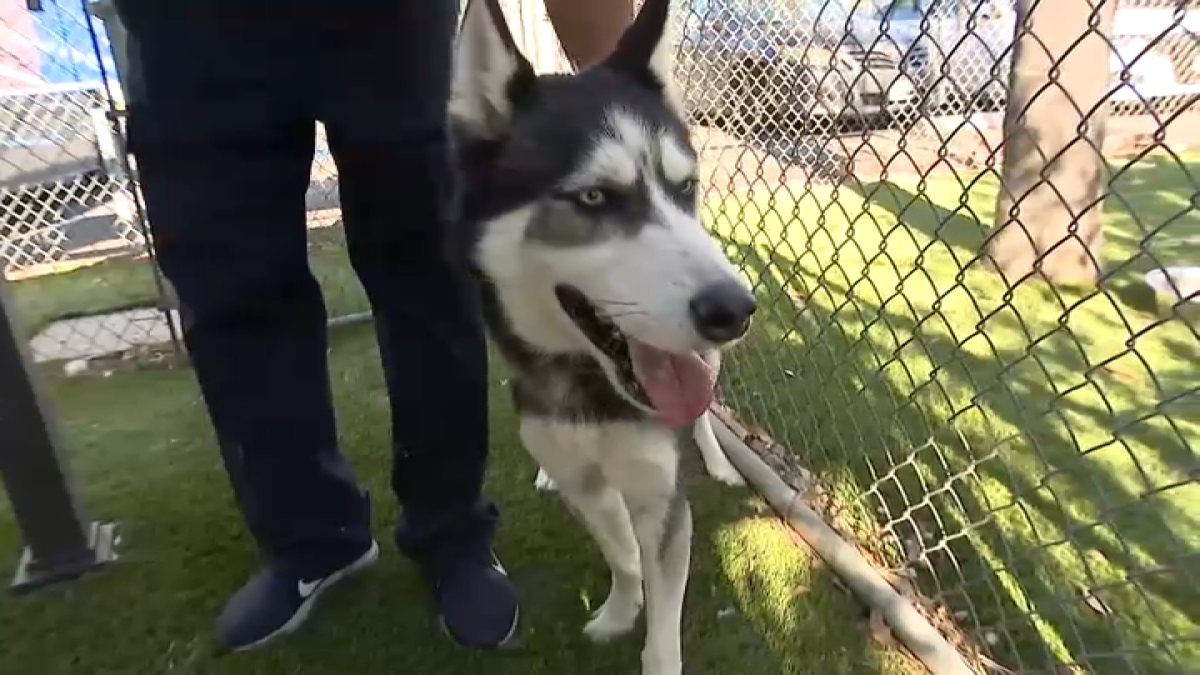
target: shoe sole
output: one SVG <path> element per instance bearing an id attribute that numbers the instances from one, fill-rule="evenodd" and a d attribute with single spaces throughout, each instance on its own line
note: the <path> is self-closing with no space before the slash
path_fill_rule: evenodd
<path id="1" fill-rule="evenodd" d="M 439 625 L 443 633 L 452 641 L 461 647 L 479 649 L 500 649 L 506 647 L 510 643 L 517 632 L 520 621 L 520 605 L 518 604 L 515 610 L 512 622 L 505 636 L 498 642 L 490 645 L 474 646 L 465 645 L 454 637 L 447 625 L 444 615 L 438 614 Z M 495 563 L 498 570 L 508 579 L 508 575 L 502 564 L 496 558 Z"/>
<path id="2" fill-rule="evenodd" d="M 370 549 L 352 563 L 331 574 L 308 596 L 289 620 L 273 632 L 254 642 L 231 649 L 236 652 L 247 651 L 260 647 L 281 636 L 294 632 L 305 622 L 323 592 L 354 573 L 361 571 L 371 566 L 379 559 L 380 549 L 377 541 L 373 541 Z"/>
<path id="3" fill-rule="evenodd" d="M 506 635 L 498 642 L 490 645 L 474 646 L 465 645 L 456 639 L 450 631 L 446 623 L 444 616 L 439 615 L 439 624 L 442 631 L 448 638 L 460 647 L 485 650 L 490 649 L 502 649 L 509 645 L 516 634 L 519 626 L 520 618 L 520 609 L 519 606 L 516 610 L 511 624 Z"/>

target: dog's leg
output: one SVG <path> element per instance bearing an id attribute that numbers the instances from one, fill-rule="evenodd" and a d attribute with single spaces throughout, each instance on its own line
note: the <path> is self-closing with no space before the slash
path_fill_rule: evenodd
<path id="1" fill-rule="evenodd" d="M 612 463 L 619 476 L 614 478 L 622 492 L 630 513 L 640 549 L 645 591 L 646 639 L 642 654 L 642 675 L 682 675 L 681 627 L 683 602 L 689 574 L 692 533 L 691 509 L 683 486 L 678 483 L 679 463 L 678 450 L 670 439 L 643 434 L 640 448 L 623 450 L 620 461 Z"/>
<path id="2" fill-rule="evenodd" d="M 560 485 L 559 493 L 596 541 L 611 569 L 611 585 L 607 598 L 584 627 L 584 634 L 595 642 L 602 643 L 633 630 L 644 603 L 642 574 L 638 543 L 627 508 L 621 494 L 598 474 L 593 476 L 584 476 L 582 483 L 565 482 Z"/>
<path id="3" fill-rule="evenodd" d="M 693 438 L 701 453 L 706 470 L 710 476 L 723 483 L 733 486 L 745 485 L 745 480 L 731 462 L 718 442 L 712 427 L 711 418 L 712 413 L 707 411 L 693 424 Z M 713 350 L 700 354 L 704 361 L 715 371 L 719 372 L 721 367 L 721 355 L 719 351 Z"/>
<path id="4" fill-rule="evenodd" d="M 745 485 L 745 479 L 731 462 L 718 442 L 712 427 L 711 418 L 712 412 L 707 412 L 695 421 L 693 429 L 693 437 L 701 453 L 708 474 L 717 480 L 728 485 L 735 486 Z"/>
<path id="5" fill-rule="evenodd" d="M 639 548 L 628 511 L 620 493 L 610 482 L 594 459 L 604 435 L 600 428 L 528 419 L 522 421 L 521 435 L 526 448 L 539 464 L 539 481 L 543 476 L 560 494 L 567 506 L 593 537 L 611 570 L 611 585 L 608 596 L 584 628 L 584 633 L 594 641 L 601 642 L 631 630 L 635 625 L 644 601 Z"/>
<path id="6" fill-rule="evenodd" d="M 630 500 L 630 509 L 641 550 L 646 599 L 646 640 L 642 655 L 643 675 L 682 675 L 681 631 L 683 602 L 689 574 L 692 532 L 691 508 L 684 490 L 680 487 L 668 495 L 648 495 Z"/>

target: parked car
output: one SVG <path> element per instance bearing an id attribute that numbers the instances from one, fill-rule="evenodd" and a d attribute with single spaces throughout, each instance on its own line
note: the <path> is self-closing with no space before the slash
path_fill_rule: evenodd
<path id="1" fill-rule="evenodd" d="M 915 83 L 901 68 L 902 52 L 884 45 L 863 45 L 846 27 L 850 17 L 843 5 L 823 0 L 785 0 L 772 4 L 743 0 L 692 0 L 685 14 L 677 74 L 688 107 L 696 116 L 754 127 L 771 122 L 796 123 L 896 114 L 914 107 L 920 95 Z"/>
<path id="2" fill-rule="evenodd" d="M 906 72 L 917 82 L 930 109 L 953 107 L 959 110 L 1000 107 L 1006 99 L 1010 63 L 1016 28 L 1016 8 L 1013 0 L 892 0 L 880 3 L 872 10 L 853 22 L 855 34 L 862 43 L 885 42 L 905 53 Z M 1128 71 L 1129 80 L 1114 93 L 1112 100 L 1135 100 L 1197 93 L 1200 47 L 1200 11 L 1189 10 L 1178 23 L 1172 7 L 1148 8 L 1121 6 L 1116 11 L 1112 41 L 1114 49 L 1109 66 L 1115 85 L 1120 81 L 1122 71 Z"/>
<path id="3" fill-rule="evenodd" d="M 781 0 L 771 4 L 745 0 L 690 0 L 684 21 L 678 75 L 688 106 L 699 118 L 717 118 L 751 128 L 774 123 L 797 127 L 818 120 L 841 120 L 910 114 L 919 104 L 925 114 L 999 108 L 1004 104 L 1016 22 L 1014 0 Z M 1114 79 L 1114 102 L 1200 94 L 1200 10 L 1187 11 L 1180 22 L 1171 8 L 1125 7 L 1117 8 L 1110 69 Z"/>

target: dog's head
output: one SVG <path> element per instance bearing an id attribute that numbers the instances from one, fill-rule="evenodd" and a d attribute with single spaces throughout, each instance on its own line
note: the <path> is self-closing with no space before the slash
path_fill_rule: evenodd
<path id="1" fill-rule="evenodd" d="M 538 76 L 518 50 L 496 0 L 468 0 L 458 41 L 450 114 L 466 179 L 464 215 L 479 231 L 474 263 L 493 285 L 515 334 L 544 354 L 586 353 L 596 357 L 620 392 L 636 405 L 671 418 L 693 416 L 710 400 L 713 374 L 698 355 L 726 347 L 745 335 L 756 306 L 752 290 L 704 228 L 698 213 L 697 158 L 672 81 L 673 44 L 668 35 L 668 0 L 647 0 L 609 58 L 575 75 Z"/>

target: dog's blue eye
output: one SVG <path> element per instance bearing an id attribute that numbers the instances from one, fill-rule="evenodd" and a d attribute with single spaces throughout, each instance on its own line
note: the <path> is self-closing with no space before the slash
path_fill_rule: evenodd
<path id="1" fill-rule="evenodd" d="M 600 189 L 588 189 L 577 192 L 574 196 L 576 201 L 580 204 L 586 207 L 597 207 L 606 203 L 607 199 L 607 195 L 605 191 Z"/>

